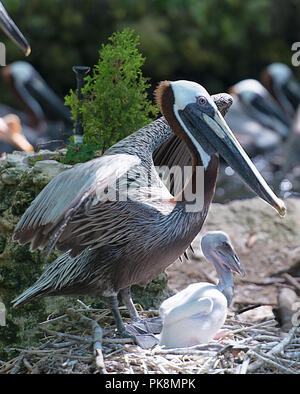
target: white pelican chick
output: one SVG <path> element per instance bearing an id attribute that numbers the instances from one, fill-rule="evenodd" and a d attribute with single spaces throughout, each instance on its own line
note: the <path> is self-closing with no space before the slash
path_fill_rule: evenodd
<path id="1" fill-rule="evenodd" d="M 201 242 L 202 251 L 207 260 L 211 261 L 214 265 L 219 278 L 219 283 L 215 285 L 206 282 L 194 283 L 166 300 L 161 304 L 159 312 L 163 322 L 163 327 L 160 337 L 160 345 L 168 348 L 172 348 L 192 346 L 202 343 L 208 343 L 214 338 L 224 323 L 227 315 L 227 308 L 231 303 L 233 295 L 234 285 L 232 272 L 236 272 L 243 276 L 245 273 L 244 269 L 233 247 L 227 234 L 220 231 L 209 231 L 203 236 Z"/>

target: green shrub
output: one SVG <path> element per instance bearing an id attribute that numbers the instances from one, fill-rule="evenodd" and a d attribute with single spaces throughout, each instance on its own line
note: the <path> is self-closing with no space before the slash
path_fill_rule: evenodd
<path id="1" fill-rule="evenodd" d="M 80 114 L 82 120 L 84 132 L 83 144 L 71 144 L 65 160 L 73 162 L 89 160 L 94 157 L 93 151 L 99 151 L 103 152 L 118 141 L 152 121 L 153 117 L 158 114 L 158 108 L 148 100 L 146 89 L 150 87 L 147 78 L 143 77 L 141 69 L 145 59 L 137 48 L 139 44 L 139 38 L 132 29 L 127 28 L 120 32 L 115 32 L 109 39 L 109 43 L 102 46 L 99 52 L 99 60 L 92 70 L 92 75 L 85 78 L 86 83 L 82 90 L 83 100 L 79 103 L 76 92 L 72 90 L 65 98 L 65 104 L 70 106 L 73 120 Z"/>

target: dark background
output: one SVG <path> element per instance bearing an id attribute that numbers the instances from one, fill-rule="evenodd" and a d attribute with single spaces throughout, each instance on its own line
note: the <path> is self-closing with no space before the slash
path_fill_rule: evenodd
<path id="1" fill-rule="evenodd" d="M 245 78 L 258 78 L 263 67 L 272 62 L 279 61 L 290 65 L 298 78 L 300 77 L 300 67 L 291 66 L 292 42 L 300 41 L 300 0 L 98 0 L 3 0 L 3 4 L 31 44 L 32 52 L 27 60 L 34 65 L 51 87 L 62 97 L 75 85 L 75 77 L 72 69 L 72 65 L 85 65 L 92 66 L 98 61 L 98 51 L 102 43 L 106 43 L 109 36 L 115 31 L 128 26 L 134 29 L 141 38 L 140 50 L 146 58 L 144 69 L 144 75 L 150 78 L 153 88 L 160 80 L 190 79 L 203 84 L 210 93 L 226 91 L 229 86 Z M 7 63 L 17 60 L 25 60 L 22 52 L 0 32 L 0 40 L 6 44 Z M 13 104 L 13 99 L 0 79 L 0 102 Z"/>

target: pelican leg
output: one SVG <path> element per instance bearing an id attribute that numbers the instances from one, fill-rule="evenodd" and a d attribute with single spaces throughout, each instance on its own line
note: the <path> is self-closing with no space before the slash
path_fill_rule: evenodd
<path id="1" fill-rule="evenodd" d="M 144 319 L 140 318 L 132 300 L 130 287 L 121 290 L 120 292 L 122 300 L 129 312 L 132 322 L 131 326 L 139 333 L 144 334 L 159 334 L 162 328 L 162 323 L 160 318 L 156 318 Z"/>
<path id="2" fill-rule="evenodd" d="M 116 295 L 114 295 L 109 297 L 108 296 L 108 300 L 109 306 L 113 314 L 119 334 L 123 337 L 127 338 L 131 338 L 135 339 L 135 335 L 132 334 L 127 331 L 121 317 L 118 307 L 118 300 Z"/>
<path id="3" fill-rule="evenodd" d="M 151 334 L 139 334 L 134 327 L 133 329 L 133 333 L 127 330 L 122 320 L 118 307 L 118 300 L 116 295 L 109 297 L 108 298 L 109 305 L 114 317 L 118 331 L 121 336 L 125 338 L 130 338 L 134 339 L 135 343 L 141 347 L 145 349 L 151 348 L 158 343 L 158 339 Z M 129 324 L 128 328 L 132 330 Z"/>
<path id="4" fill-rule="evenodd" d="M 128 310 L 132 321 L 141 320 L 142 320 L 139 316 L 139 315 L 135 307 L 131 296 L 131 292 L 130 287 L 128 287 L 126 288 L 121 290 L 120 292 L 122 299 L 123 302 Z"/>

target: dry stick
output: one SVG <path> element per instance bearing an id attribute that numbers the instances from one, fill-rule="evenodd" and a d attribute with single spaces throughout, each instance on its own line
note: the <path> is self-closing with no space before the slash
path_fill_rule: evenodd
<path id="1" fill-rule="evenodd" d="M 18 362 L 19 358 L 19 356 L 15 358 L 11 360 L 10 360 L 3 365 L 0 370 L 0 374 L 4 374 L 5 373 L 14 367 L 14 365 Z"/>
<path id="2" fill-rule="evenodd" d="M 250 362 L 250 356 L 246 355 L 241 366 L 238 367 L 238 371 L 236 372 L 239 374 L 246 374 L 247 372 L 248 367 Z"/>
<path id="3" fill-rule="evenodd" d="M 287 353 L 286 351 L 285 356 L 285 358 L 293 360 L 298 359 L 300 359 L 300 351 L 290 351 Z"/>
<path id="4" fill-rule="evenodd" d="M 65 358 L 73 360 L 80 360 L 84 362 L 88 363 L 93 361 L 93 356 L 83 356 L 75 354 L 74 355 L 67 353 L 69 354 L 63 353 L 48 353 L 50 354 L 46 357 L 51 356 L 51 358 L 58 359 Z"/>
<path id="5" fill-rule="evenodd" d="M 49 324 L 54 322 L 58 320 L 60 320 L 68 316 L 65 314 L 60 316 L 47 320 L 44 321 L 39 323 L 39 325 Z"/>
<path id="6" fill-rule="evenodd" d="M 100 373 L 107 374 L 106 368 L 105 367 L 104 360 L 102 352 L 102 341 L 103 333 L 101 328 L 98 323 L 94 320 L 83 315 L 72 308 L 67 308 L 66 313 L 71 317 L 81 323 L 92 328 L 93 332 L 93 346 L 95 358 L 96 366 Z"/>
<path id="7" fill-rule="evenodd" d="M 298 290 L 300 291 L 300 285 L 296 279 L 289 274 L 287 273 L 283 273 L 282 276 L 283 277 Z"/>
<path id="8" fill-rule="evenodd" d="M 63 333 L 49 329 L 48 329 L 44 327 L 39 327 L 39 329 L 50 335 L 59 336 L 57 337 L 65 338 L 85 343 L 92 343 L 92 339 L 75 335 L 70 334 L 66 333 Z"/>
<path id="9" fill-rule="evenodd" d="M 23 353 L 19 355 L 19 358 L 17 362 L 14 366 L 10 372 L 10 374 L 17 374 L 20 370 L 22 366 L 24 357 L 25 357 L 24 353 Z"/>
<path id="10" fill-rule="evenodd" d="M 286 354 L 285 353 L 281 356 L 277 355 L 273 356 L 274 355 L 270 355 L 267 357 L 276 362 L 281 362 L 283 364 L 287 364 L 289 366 L 296 365 L 297 363 L 298 362 L 294 360 L 296 359 L 290 359 L 286 358 Z M 258 352 L 262 355 L 265 355 L 259 350 Z"/>
<path id="11" fill-rule="evenodd" d="M 291 374 L 295 374 L 297 373 L 293 371 L 274 361 L 265 355 L 266 356 L 264 356 L 259 353 L 254 351 L 255 350 L 250 350 L 250 355 L 254 355 L 255 357 L 259 358 L 259 361 L 256 362 L 258 363 L 260 362 L 262 366 L 265 363 L 269 364 L 274 367 L 281 370 L 286 373 Z M 252 368 L 251 367 L 251 372 L 253 372 Z"/>
<path id="12" fill-rule="evenodd" d="M 203 364 L 198 371 L 198 374 L 202 374 L 209 373 L 210 370 L 215 361 L 215 355 L 210 357 L 209 357 Z"/>
<path id="13" fill-rule="evenodd" d="M 26 367 L 28 371 L 32 373 L 33 369 L 33 367 L 29 361 L 24 357 L 23 362 L 24 366 Z"/>
<path id="14" fill-rule="evenodd" d="M 267 322 L 260 322 L 262 323 L 253 324 L 250 326 L 248 326 L 236 329 L 231 331 L 231 334 L 235 334 L 246 331 L 250 331 L 253 330 L 258 327 L 263 327 L 266 329 L 262 331 L 265 332 L 270 330 L 274 327 L 265 326 L 266 323 L 269 323 Z M 220 341 L 222 338 L 221 336 Z"/>
<path id="15" fill-rule="evenodd" d="M 275 346 L 268 352 L 267 352 L 265 356 L 272 355 L 274 355 L 282 352 L 287 345 L 291 342 L 295 333 L 298 328 L 299 327 L 293 326 L 290 330 L 287 336 L 280 342 Z M 256 361 L 251 365 L 249 367 L 249 372 L 253 372 L 259 368 L 263 365 L 264 361 L 262 357 L 259 358 L 261 359 Z"/>

